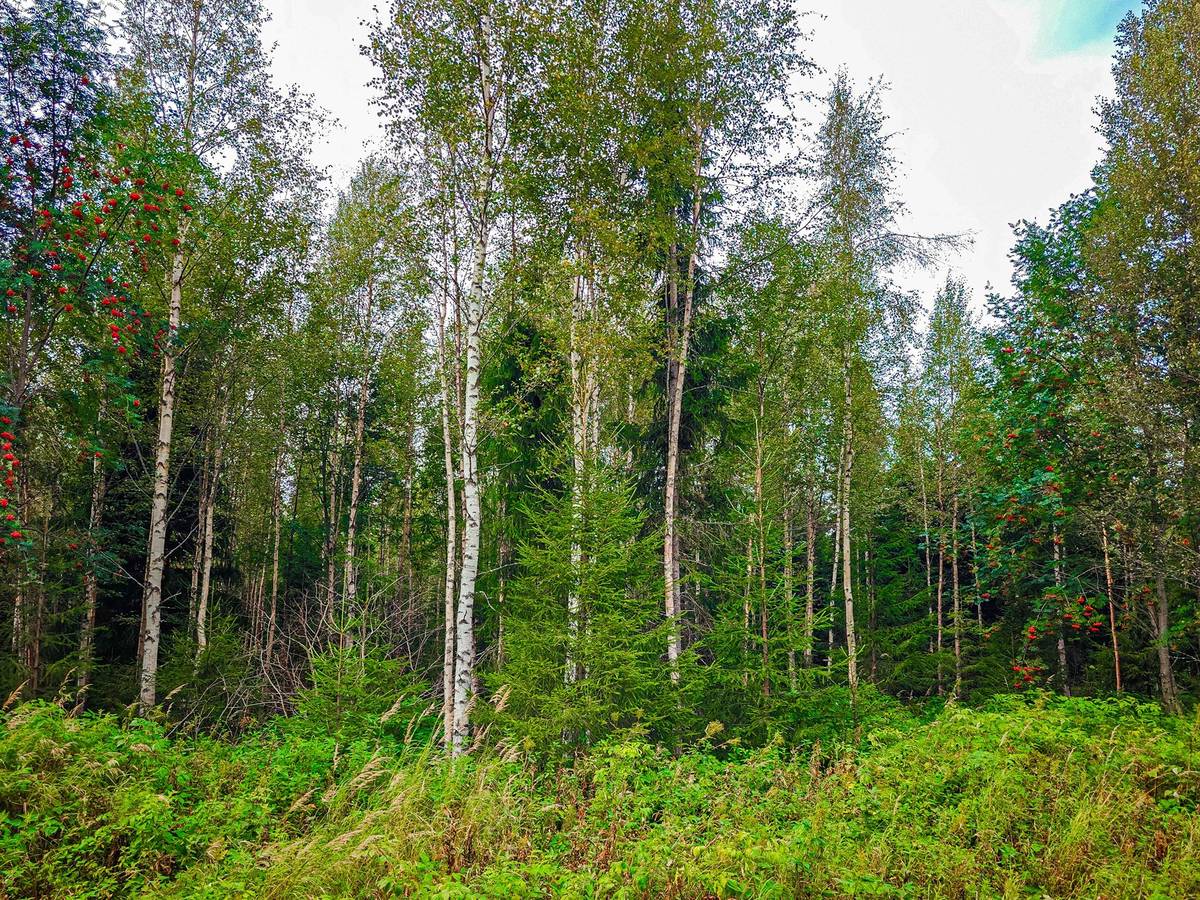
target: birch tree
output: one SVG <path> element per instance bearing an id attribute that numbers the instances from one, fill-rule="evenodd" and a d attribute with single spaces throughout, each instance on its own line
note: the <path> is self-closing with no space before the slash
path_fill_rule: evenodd
<path id="1" fill-rule="evenodd" d="M 217 162 L 247 137 L 247 124 L 263 112 L 268 95 L 267 60 L 258 41 L 264 14 L 258 0 L 127 0 L 120 23 L 129 51 L 129 65 L 150 101 L 164 140 L 203 160 Z M 188 251 L 189 243 L 181 242 L 174 255 L 165 287 L 166 331 L 162 344 L 149 545 L 143 600 L 140 669 L 139 710 L 145 715 L 154 706 L 160 641 L 172 446 L 174 431 L 179 330 L 183 320 L 185 285 L 199 261 Z"/>
<path id="2" fill-rule="evenodd" d="M 441 163 L 471 237 L 470 267 L 461 314 L 463 333 L 461 464 L 464 521 L 461 566 L 455 613 L 455 648 L 450 751 L 456 756 L 468 749 L 475 664 L 475 593 L 480 561 L 482 520 L 480 448 L 482 403 L 480 388 L 485 317 L 489 300 L 488 261 L 498 209 L 500 184 L 509 143 L 507 113 L 521 75 L 521 9 L 500 3 L 472 4 L 458 2 L 436 8 L 395 0 L 386 20 L 375 22 L 367 52 L 381 71 L 375 80 L 391 130 L 403 150 L 435 167 Z"/>

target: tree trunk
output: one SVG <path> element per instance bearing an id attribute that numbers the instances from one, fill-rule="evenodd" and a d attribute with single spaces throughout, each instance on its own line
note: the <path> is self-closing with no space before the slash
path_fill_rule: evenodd
<path id="1" fill-rule="evenodd" d="M 485 277 L 490 223 L 488 206 L 493 188 L 494 168 L 494 119 L 495 111 L 490 54 L 491 40 L 491 16 L 485 12 L 481 18 L 482 47 L 479 58 L 479 67 L 482 107 L 485 117 L 480 190 L 476 199 L 475 243 L 472 263 L 473 267 L 466 319 L 465 375 L 463 413 L 463 467 L 464 527 L 462 565 L 456 614 L 453 724 L 451 750 L 456 757 L 466 751 L 470 728 L 469 718 L 475 675 L 474 605 L 482 527 L 481 492 L 478 453 L 481 346 Z"/>
<path id="2" fill-rule="evenodd" d="M 213 560 L 214 534 L 214 510 L 219 487 L 227 429 L 229 406 L 228 396 L 226 396 L 220 414 L 213 451 L 211 475 L 209 479 L 207 500 L 205 506 L 203 553 L 200 586 L 196 615 L 196 658 L 199 659 L 207 647 L 207 630 L 209 601 Z"/>
<path id="3" fill-rule="evenodd" d="M 443 599 L 443 697 L 442 712 L 444 745 L 448 750 L 453 746 L 455 645 L 455 601 L 458 561 L 458 501 L 453 453 L 454 444 L 451 423 L 451 403 L 457 411 L 457 389 L 452 400 L 446 322 L 449 311 L 449 263 L 443 247 L 443 260 L 445 277 L 441 308 L 438 314 L 437 326 L 439 371 L 442 398 L 441 409 L 447 528 Z M 455 353 L 455 365 L 457 369 L 459 359 Z"/>
<path id="4" fill-rule="evenodd" d="M 200 483 L 197 494 L 196 517 L 196 531 L 194 542 L 190 586 L 188 598 L 188 626 L 195 634 L 196 608 L 199 596 L 200 581 L 202 566 L 207 503 L 209 498 L 209 483 L 211 459 L 211 431 L 206 428 L 202 445 L 202 453 Z"/>
<path id="5" fill-rule="evenodd" d="M 320 629 L 335 628 L 336 574 L 336 558 L 340 526 L 340 497 L 341 493 L 343 422 L 340 408 L 335 410 L 333 427 L 330 436 L 330 446 L 327 454 L 328 466 L 328 492 L 326 534 L 323 551 L 326 570 L 322 594 Z"/>
<path id="6" fill-rule="evenodd" d="M 827 603 L 827 611 L 829 618 L 829 625 L 827 633 L 826 669 L 831 671 L 835 644 L 834 611 L 836 600 L 842 545 L 841 535 L 842 523 L 841 509 L 843 485 L 844 445 L 839 459 L 835 492 L 834 520 L 834 535 L 830 587 Z"/>
<path id="7" fill-rule="evenodd" d="M 968 513 L 971 520 L 970 529 L 971 553 L 971 564 L 970 568 L 976 599 L 976 612 L 977 624 L 981 632 L 983 627 L 982 610 L 983 599 L 980 590 L 976 531 L 974 521 L 974 512 L 973 507 Z"/>
<path id="8" fill-rule="evenodd" d="M 353 450 L 353 458 L 348 511 L 348 524 L 344 570 L 344 607 L 346 615 L 356 615 L 355 605 L 357 594 L 356 537 L 357 533 L 357 518 L 361 488 L 366 406 L 369 392 L 370 374 L 369 367 L 361 376 L 357 400 Z M 339 634 L 339 643 L 343 648 L 346 644 L 346 634 Z M 370 319 L 370 312 L 368 307 L 368 324 Z"/>
<path id="9" fill-rule="evenodd" d="M 107 488 L 107 478 L 100 457 L 94 457 L 92 467 L 93 482 L 90 507 L 83 579 L 84 593 L 84 613 L 80 636 L 79 671 L 77 678 L 77 691 L 80 704 L 85 702 L 86 694 L 91 682 L 94 659 L 95 630 L 98 595 L 98 583 L 95 567 L 97 533 L 103 516 L 104 501 Z"/>
<path id="10" fill-rule="evenodd" d="M 925 547 L 925 570 L 927 591 L 929 595 L 929 612 L 931 620 L 935 616 L 934 597 L 932 587 L 932 552 L 929 510 L 924 461 L 923 445 L 917 452 L 917 461 L 921 494 L 922 519 Z M 929 643 L 929 652 L 933 653 L 935 649 L 932 634 Z"/>
<path id="11" fill-rule="evenodd" d="M 699 246 L 699 229 L 702 199 L 701 178 L 703 159 L 703 130 L 697 121 L 694 125 L 696 142 L 693 166 L 693 199 L 691 213 L 691 247 L 689 253 L 678 342 L 669 341 L 667 370 L 668 416 L 667 452 L 664 497 L 664 547 L 665 613 L 669 622 L 667 648 L 671 681 L 679 682 L 678 659 L 682 649 L 682 640 L 679 603 L 679 563 L 676 552 L 677 534 L 677 482 L 683 398 L 691 333 Z M 678 279 L 675 250 L 673 245 L 669 263 L 670 314 L 677 305 Z"/>
<path id="12" fill-rule="evenodd" d="M 794 694 L 797 689 L 797 665 L 794 630 L 795 614 L 794 581 L 794 549 L 792 529 L 792 511 L 790 499 L 784 504 L 782 525 L 783 531 L 784 568 L 783 574 L 785 606 L 787 617 L 787 657 L 789 690 Z"/>
<path id="13" fill-rule="evenodd" d="M 864 552 L 869 609 L 869 620 L 870 665 L 869 676 L 873 683 L 877 681 L 878 663 L 877 641 L 875 637 L 877 630 L 877 598 L 874 565 L 874 558 L 869 543 Z"/>
<path id="14" fill-rule="evenodd" d="M 764 455 L 762 425 L 764 413 L 764 388 L 760 381 L 758 388 L 758 413 L 755 432 L 755 485 L 756 525 L 758 548 L 758 582 L 760 613 L 760 642 L 762 669 L 762 692 L 764 697 L 770 696 L 768 608 L 768 599 L 766 587 L 766 558 L 764 492 Z"/>
<path id="15" fill-rule="evenodd" d="M 168 511 L 167 505 L 170 480 L 170 459 L 176 389 L 175 342 L 181 318 L 182 303 L 183 255 L 178 251 L 174 256 L 171 276 L 168 330 L 161 348 L 162 365 L 152 506 L 149 527 L 150 537 L 146 583 L 143 598 L 143 615 L 141 667 L 138 705 L 140 714 L 146 716 L 155 705 L 158 661 L 161 629 L 160 625 Z"/>
<path id="16" fill-rule="evenodd" d="M 272 501 L 272 524 L 273 540 L 272 549 L 270 601 L 266 626 L 266 635 L 262 659 L 262 664 L 265 671 L 273 661 L 277 621 L 280 565 L 282 503 L 282 485 L 284 456 L 283 443 L 277 451 L 274 471 Z M 281 420 L 281 435 L 283 424 Z"/>
<path id="17" fill-rule="evenodd" d="M 953 487 L 951 520 L 952 552 L 951 563 L 952 605 L 955 665 L 955 678 L 953 694 L 955 698 L 962 698 L 962 626 L 959 575 L 959 552 L 958 521 L 959 503 L 957 482 Z"/>
<path id="18" fill-rule="evenodd" d="M 1155 585 L 1155 594 L 1157 602 L 1157 610 L 1151 609 L 1152 619 L 1155 625 L 1154 636 L 1158 660 L 1160 688 L 1164 708 L 1170 713 L 1181 714 L 1182 710 L 1175 683 L 1170 656 L 1169 607 L 1164 574 L 1160 571 L 1156 574 Z"/>
<path id="19" fill-rule="evenodd" d="M 937 692 L 939 696 L 944 694 L 944 682 L 943 665 L 941 656 L 944 642 L 944 609 L 945 549 L 943 465 L 939 452 L 937 481 L 939 521 L 938 562 L 936 598 L 936 633 L 935 650 L 937 657 Z"/>
<path id="20" fill-rule="evenodd" d="M 751 594 L 753 579 L 753 538 L 748 535 L 746 545 L 746 564 L 743 600 L 742 681 L 744 687 L 749 685 L 751 658 L 750 647 L 752 627 L 752 611 Z"/>
<path id="21" fill-rule="evenodd" d="M 578 664 L 575 654 L 580 626 L 580 606 L 579 587 L 582 562 L 582 550 L 580 542 L 585 466 L 588 436 L 588 422 L 587 409 L 590 402 L 590 392 L 585 389 L 584 365 L 581 351 L 579 329 L 583 318 L 582 279 L 577 274 L 571 278 L 570 349 L 569 355 L 571 394 L 573 477 L 571 487 L 572 531 L 570 552 L 571 572 L 571 584 L 567 600 L 567 650 L 564 675 L 566 683 L 573 683 L 579 678 Z"/>
<path id="22" fill-rule="evenodd" d="M 813 657 L 815 606 L 816 504 L 815 491 L 806 497 L 806 594 L 804 644 L 804 668 L 811 668 L 813 664 Z"/>
<path id="23" fill-rule="evenodd" d="M 1114 587 L 1107 534 L 1107 523 L 1101 522 L 1101 528 L 1102 546 L 1106 584 L 1111 641 L 1113 651 L 1115 686 L 1117 692 L 1121 693 L 1123 688 L 1120 664 L 1120 656 L 1116 624 L 1114 596 Z"/>
<path id="24" fill-rule="evenodd" d="M 858 685 L 857 664 L 857 637 L 855 631 L 851 546 L 851 515 L 850 510 L 853 463 L 855 454 L 852 408 L 850 358 L 847 352 L 844 369 L 844 403 L 845 409 L 844 432 L 844 463 L 842 475 L 841 536 L 842 541 L 843 591 L 845 614 L 846 645 L 848 660 L 848 681 L 852 698 L 856 695 Z"/>
<path id="25" fill-rule="evenodd" d="M 1064 695 L 1070 698 L 1071 694 L 1068 666 L 1068 661 L 1063 624 L 1061 618 L 1056 627 L 1057 635 L 1056 641 L 1059 669 Z M 1053 535 L 1053 570 L 1054 580 L 1061 603 L 1064 582 L 1062 573 L 1060 544 L 1062 539 L 1056 531 Z"/>

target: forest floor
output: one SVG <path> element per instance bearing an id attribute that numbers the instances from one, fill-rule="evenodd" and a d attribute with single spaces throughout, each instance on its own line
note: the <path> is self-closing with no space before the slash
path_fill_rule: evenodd
<path id="1" fill-rule="evenodd" d="M 649 897 L 1200 897 L 1200 731 L 1195 720 L 1166 718 L 1153 706 L 1118 700 L 1068 700 L 1039 694 L 995 699 L 980 708 L 949 707 L 929 718 L 897 713 L 836 740 L 751 749 L 731 745 L 716 725 L 696 747 L 675 754 L 637 740 L 609 743 L 567 767 L 487 751 L 452 765 L 405 734 L 346 743 L 282 719 L 235 741 L 166 735 L 158 724 L 93 715 L 72 718 L 52 704 L 22 705 L 0 717 L 0 897 Z"/>

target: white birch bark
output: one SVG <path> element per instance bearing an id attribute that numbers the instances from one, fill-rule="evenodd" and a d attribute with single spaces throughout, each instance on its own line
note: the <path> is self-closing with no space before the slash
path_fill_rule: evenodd
<path id="1" fill-rule="evenodd" d="M 844 399 L 845 411 L 844 434 L 844 462 L 842 475 L 841 522 L 842 559 L 843 570 L 842 575 L 845 615 L 846 645 L 848 660 L 848 683 L 853 697 L 858 687 L 857 662 L 857 640 L 854 615 L 854 601 L 852 584 L 851 529 L 851 515 L 850 510 L 853 464 L 855 455 L 852 401 L 852 386 L 849 354 L 847 352 L 844 369 Z"/>
<path id="2" fill-rule="evenodd" d="M 492 24 L 490 13 L 481 14 L 481 43 L 478 60 L 481 109 L 483 120 L 483 140 L 480 181 L 475 200 L 475 237 L 471 281 L 466 313 L 465 381 L 463 395 L 463 469 L 464 525 L 462 565 L 456 614 L 454 695 L 451 752 L 457 756 L 466 750 L 470 727 L 469 718 L 474 680 L 475 647 L 474 624 L 474 603 L 480 551 L 482 521 L 480 476 L 478 463 L 481 344 L 486 263 L 489 246 L 490 214 L 489 205 L 493 188 L 495 140 L 494 132 L 496 109 L 491 58 Z"/>
<path id="3" fill-rule="evenodd" d="M 158 433 L 156 447 L 147 573 L 143 597 L 143 623 L 141 665 L 138 707 L 141 715 L 148 715 L 155 704 L 161 621 L 162 588 L 165 565 L 165 542 L 167 527 L 167 505 L 170 480 L 170 457 L 173 433 L 174 407 L 176 394 L 175 339 L 181 319 L 184 260 L 182 252 L 175 252 L 172 265 L 167 335 L 161 348 L 162 365 L 158 417 Z"/>
<path id="4" fill-rule="evenodd" d="M 197 661 L 207 648 L 207 624 L 213 560 L 214 534 L 213 526 L 215 503 L 218 492 L 225 445 L 225 435 L 228 420 L 229 402 L 227 397 L 221 411 L 216 437 L 213 443 L 212 471 L 208 483 L 208 493 L 205 506 L 203 549 L 200 582 L 196 614 L 196 655 Z"/>

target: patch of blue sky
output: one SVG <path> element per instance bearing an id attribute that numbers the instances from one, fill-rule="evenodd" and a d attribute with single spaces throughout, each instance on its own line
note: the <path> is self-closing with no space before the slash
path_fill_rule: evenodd
<path id="1" fill-rule="evenodd" d="M 1057 56 L 1109 46 L 1114 38 L 1118 24 L 1129 11 L 1141 9 L 1141 0 L 1036 0 L 1040 23 L 1038 49 L 1042 55 Z"/>

